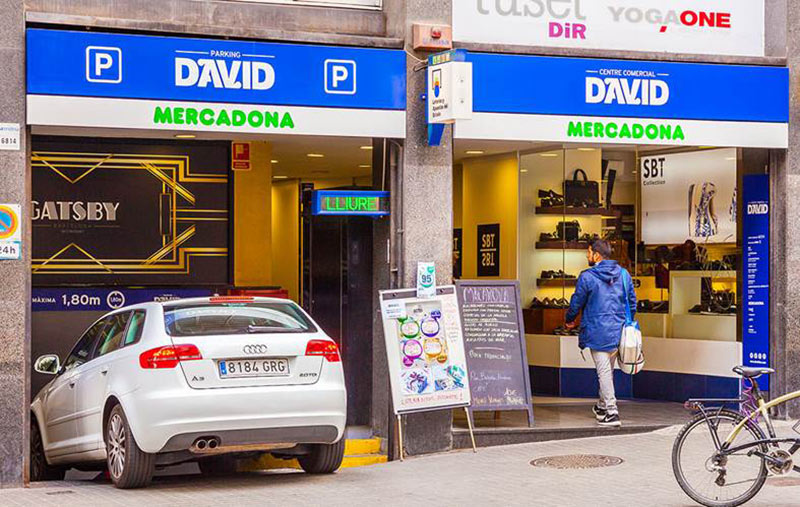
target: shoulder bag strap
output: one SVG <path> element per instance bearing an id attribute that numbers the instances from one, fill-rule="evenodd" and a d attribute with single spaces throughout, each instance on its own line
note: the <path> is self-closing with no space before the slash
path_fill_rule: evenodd
<path id="1" fill-rule="evenodd" d="M 626 325 L 630 325 L 633 321 L 630 309 L 630 301 L 628 295 L 628 283 L 627 276 L 628 272 L 623 267 L 621 271 L 621 276 L 623 288 L 623 302 L 625 310 L 626 321 Z"/>

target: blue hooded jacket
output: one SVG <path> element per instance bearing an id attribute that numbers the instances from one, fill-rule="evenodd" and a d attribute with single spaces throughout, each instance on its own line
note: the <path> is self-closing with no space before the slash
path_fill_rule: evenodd
<path id="1" fill-rule="evenodd" d="M 570 306 L 566 316 L 566 322 L 573 322 L 582 310 L 579 345 L 581 349 L 587 348 L 600 351 L 611 351 L 618 347 L 623 327 L 626 321 L 625 308 L 625 291 L 621 277 L 626 277 L 628 293 L 627 297 L 632 319 L 635 314 L 637 302 L 631 275 L 614 260 L 603 260 L 593 267 L 582 272 L 578 279 L 576 289 L 571 299 Z"/>

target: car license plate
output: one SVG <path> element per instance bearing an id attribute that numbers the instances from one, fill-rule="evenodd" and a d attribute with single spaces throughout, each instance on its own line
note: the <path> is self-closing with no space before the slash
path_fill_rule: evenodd
<path id="1" fill-rule="evenodd" d="M 258 359 L 224 360 L 219 361 L 218 365 L 221 378 L 254 377 L 264 377 L 289 376 L 289 368 L 288 359 L 284 358 L 256 358 Z"/>

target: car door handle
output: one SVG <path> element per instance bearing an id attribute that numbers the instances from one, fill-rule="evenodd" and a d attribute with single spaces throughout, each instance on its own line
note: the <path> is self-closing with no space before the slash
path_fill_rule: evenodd
<path id="1" fill-rule="evenodd" d="M 104 368 L 106 369 L 102 369 L 101 372 L 102 375 L 107 375 L 108 371 L 109 371 L 108 368 Z"/>
<path id="2" fill-rule="evenodd" d="M 69 382 L 68 384 L 70 388 L 74 388 L 75 384 L 75 382 L 73 381 Z"/>

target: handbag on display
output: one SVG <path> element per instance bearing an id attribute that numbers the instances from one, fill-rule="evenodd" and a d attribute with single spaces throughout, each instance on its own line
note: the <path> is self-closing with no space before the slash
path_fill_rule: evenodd
<path id="1" fill-rule="evenodd" d="M 564 185 L 565 205 L 569 207 L 599 207 L 599 183 L 595 181 L 589 181 L 586 172 L 579 168 L 574 171 L 572 180 L 565 180 Z M 583 177 L 579 180 L 579 175 Z"/>
<path id="2" fill-rule="evenodd" d="M 559 237 L 559 239 L 572 242 L 578 241 L 580 234 L 581 229 L 580 224 L 576 219 L 572 221 L 560 221 L 558 224 L 557 230 Z"/>
<path id="3" fill-rule="evenodd" d="M 639 372 L 644 368 L 645 361 L 642 349 L 642 334 L 638 323 L 632 317 L 630 307 L 630 302 L 628 296 L 628 285 L 627 278 L 624 274 L 621 276 L 623 284 L 623 302 L 625 309 L 626 320 L 622 330 L 618 352 L 618 356 L 620 368 L 623 372 L 630 375 L 634 375 Z"/>

